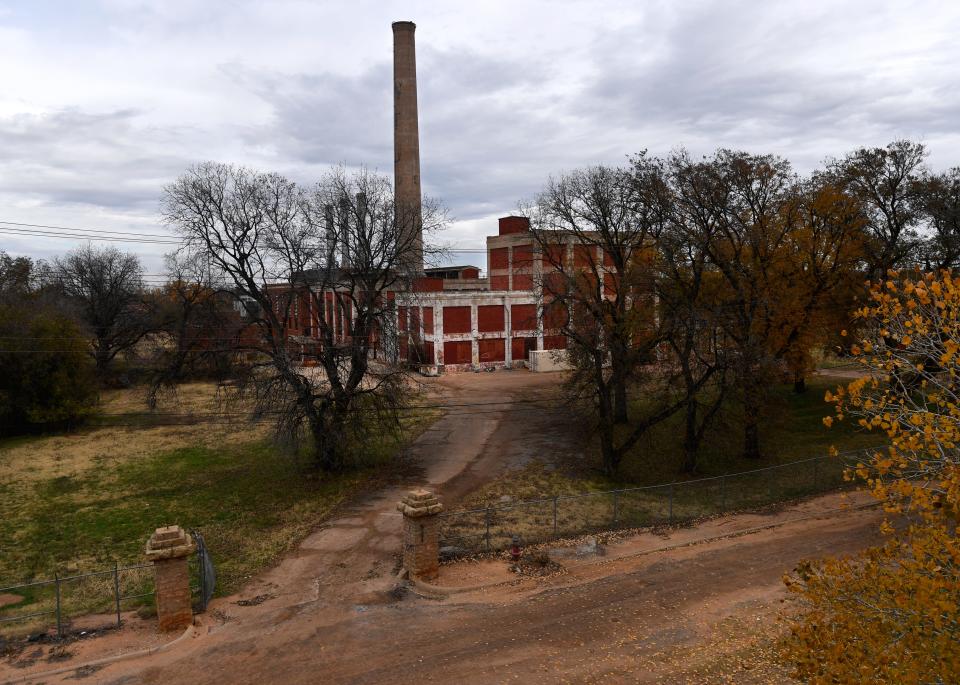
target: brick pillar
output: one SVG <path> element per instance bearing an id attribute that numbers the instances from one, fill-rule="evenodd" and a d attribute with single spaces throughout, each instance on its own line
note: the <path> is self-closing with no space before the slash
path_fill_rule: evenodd
<path id="1" fill-rule="evenodd" d="M 193 619 L 188 567 L 188 557 L 195 549 L 195 544 L 189 534 L 178 526 L 169 526 L 156 529 L 146 544 L 146 558 L 153 563 L 155 582 L 155 598 L 160 631 L 182 630 L 191 624 Z"/>
<path id="2" fill-rule="evenodd" d="M 423 489 L 418 489 L 408 493 L 398 505 L 398 509 L 402 512 L 404 521 L 403 542 L 403 565 L 410 576 L 428 580 L 436 578 L 439 570 L 439 526 L 438 515 L 442 510 L 442 505 L 433 493 Z"/>

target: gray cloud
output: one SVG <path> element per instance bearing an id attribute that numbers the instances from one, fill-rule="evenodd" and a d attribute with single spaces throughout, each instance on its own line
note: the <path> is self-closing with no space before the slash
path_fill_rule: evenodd
<path id="1" fill-rule="evenodd" d="M 960 163 L 960 74 L 957 70 L 960 8 L 948 3 L 850 2 L 655 2 L 632 5 L 610 2 L 565 2 L 561 17 L 555 2 L 487 2 L 466 6 L 424 2 L 417 11 L 422 166 L 425 192 L 443 199 L 460 222 L 449 232 L 458 242 L 479 245 L 496 218 L 536 192 L 549 174 L 597 162 L 616 163 L 644 147 L 658 154 L 682 144 L 699 153 L 727 145 L 785 155 L 806 172 L 827 156 L 901 136 L 917 137 L 930 145 L 935 166 Z M 392 172 L 392 98 L 388 8 L 371 0 L 333 7 L 307 3 L 239 1 L 228 5 L 198 0 L 169 6 L 130 0 L 103 0 L 86 18 L 25 6 L 0 17 L 0 53 L 9 87 L 0 90 L 0 203 L 15 220 L 108 228 L 155 225 L 161 187 L 196 160 L 213 159 L 280 171 L 305 182 L 339 162 Z M 82 34 L 70 32 L 72 19 L 86 20 Z"/>

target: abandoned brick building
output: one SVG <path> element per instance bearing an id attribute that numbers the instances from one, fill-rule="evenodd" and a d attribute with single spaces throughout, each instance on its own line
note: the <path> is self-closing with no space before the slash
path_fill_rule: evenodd
<path id="1" fill-rule="evenodd" d="M 561 332 L 566 313 L 543 295 L 544 278 L 560 262 L 572 269 L 596 264 L 602 282 L 607 261 L 598 248 L 577 243 L 574 236 L 559 235 L 549 257 L 543 254 L 530 229 L 529 219 L 519 216 L 500 217 L 498 231 L 486 239 L 487 275 L 482 278 L 480 268 L 471 265 L 424 268 L 422 238 L 418 234 L 410 271 L 415 275 L 410 290 L 391 293 L 396 303 L 396 341 L 378 343 L 375 353 L 417 365 L 427 373 L 480 368 L 526 366 L 534 370 L 550 370 L 563 367 L 566 339 Z M 412 206 L 419 217 L 421 196 L 414 25 L 411 21 L 393 23 L 394 47 L 394 129 L 395 163 L 394 190 L 396 205 Z M 298 340 L 306 345 L 319 342 L 318 316 L 324 316 L 337 341 L 349 335 L 351 315 L 350 298 L 336 292 L 309 292 L 295 300 Z M 606 290 L 613 282 L 599 284 Z"/>

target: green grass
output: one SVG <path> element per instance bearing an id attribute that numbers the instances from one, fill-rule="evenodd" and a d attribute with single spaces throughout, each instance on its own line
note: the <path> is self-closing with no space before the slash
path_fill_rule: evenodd
<path id="1" fill-rule="evenodd" d="M 515 533 L 529 541 L 554 537 L 554 503 L 518 504 L 526 501 L 557 497 L 556 533 L 562 536 L 626 526 L 635 527 L 693 520 L 730 511 L 763 507 L 843 485 L 843 462 L 838 459 L 785 467 L 776 470 L 700 482 L 703 478 L 740 473 L 828 454 L 831 445 L 843 452 L 882 444 L 884 436 L 862 430 L 848 422 L 836 423 L 829 430 L 821 420 L 833 410 L 823 399 L 825 390 L 837 386 L 838 379 L 816 379 L 808 383 L 807 393 L 795 394 L 792 386 L 777 386 L 772 390 L 761 419 L 761 441 L 763 457 L 759 462 L 742 458 L 742 409 L 732 402 L 725 406 L 703 442 L 697 474 L 682 472 L 683 415 L 678 414 L 654 428 L 626 458 L 617 476 L 610 479 L 599 472 L 599 448 L 589 443 L 581 460 L 571 463 L 534 462 L 489 483 L 463 502 L 462 510 L 493 506 L 490 525 L 493 546 L 504 547 Z M 452 542 L 473 548 L 485 546 L 486 513 L 447 517 L 443 533 Z M 618 495 L 600 494 L 612 490 L 669 484 L 678 483 L 672 487 L 661 487 Z M 572 498 L 582 493 L 597 493 L 590 497 Z"/>
<path id="2" fill-rule="evenodd" d="M 371 431 L 373 443 L 365 448 L 366 467 L 338 475 L 321 474 L 307 468 L 303 460 L 281 452 L 267 438 L 235 443 L 187 445 L 125 460 L 94 458 L 79 472 L 0 484 L 0 587 L 35 580 L 113 568 L 115 561 L 121 565 L 143 563 L 143 549 L 148 536 L 159 526 L 175 524 L 202 532 L 217 568 L 217 594 L 236 592 L 252 575 L 276 562 L 350 496 L 393 473 L 391 457 L 433 418 L 425 415 L 408 418 L 399 436 Z M 109 611 L 112 598 L 112 575 L 65 584 L 64 604 L 68 612 Z M 53 587 L 18 590 L 24 601 L 0 609 L 0 617 L 53 607 Z M 148 571 L 125 573 L 121 579 L 126 595 L 151 590 L 150 575 Z M 136 441 L 137 429 L 124 434 Z"/>
<path id="3" fill-rule="evenodd" d="M 693 477 L 712 476 L 738 472 L 827 454 L 832 446 L 842 451 L 876 446 L 883 443 L 884 436 L 861 430 L 850 422 L 835 422 L 830 429 L 823 424 L 823 417 L 834 414 L 833 406 L 824 401 L 825 391 L 835 389 L 842 379 L 814 378 L 809 381 L 807 391 L 802 394 L 794 393 L 792 385 L 774 385 L 765 401 L 760 426 L 761 462 L 742 458 L 742 408 L 730 400 L 721 410 L 705 436 L 699 455 L 697 472 Z M 678 413 L 652 429 L 623 461 L 616 483 L 624 485 L 650 485 L 691 478 L 682 471 L 682 437 L 684 433 L 684 416 Z"/>

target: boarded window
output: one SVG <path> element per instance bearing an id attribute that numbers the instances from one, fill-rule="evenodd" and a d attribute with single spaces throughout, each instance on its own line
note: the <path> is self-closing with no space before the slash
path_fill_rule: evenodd
<path id="1" fill-rule="evenodd" d="M 567 321 L 567 312 L 562 302 L 554 301 L 544 304 L 543 313 L 543 324 L 545 329 L 554 329 L 563 327 Z"/>
<path id="2" fill-rule="evenodd" d="M 513 261 L 512 263 L 514 272 L 531 269 L 533 265 L 533 249 L 532 245 L 521 245 L 513 247 Z"/>
<path id="3" fill-rule="evenodd" d="M 434 332 L 433 307 L 423 307 L 423 325 L 425 334 L 432 335 Z"/>
<path id="4" fill-rule="evenodd" d="M 547 245 L 542 253 L 542 263 L 545 269 L 550 268 L 564 268 L 566 265 L 565 257 L 566 245 Z"/>
<path id="5" fill-rule="evenodd" d="M 477 307 L 478 313 L 478 332 L 502 332 L 504 329 L 504 307 L 501 305 L 482 305 Z"/>
<path id="6" fill-rule="evenodd" d="M 459 334 L 471 332 L 472 327 L 471 322 L 471 309 L 469 306 L 443 307 L 443 334 Z"/>
<path id="7" fill-rule="evenodd" d="M 501 338 L 497 339 L 484 339 L 478 341 L 479 362 L 500 362 L 505 361 L 505 340 Z"/>
<path id="8" fill-rule="evenodd" d="M 524 361 L 529 360 L 529 352 L 536 349 L 537 338 L 533 337 L 515 337 L 512 339 L 511 352 L 513 361 Z"/>
<path id="9" fill-rule="evenodd" d="M 468 364 L 472 362 L 472 346 L 470 341 L 448 341 L 443 344 L 444 357 L 443 364 Z"/>
<path id="10" fill-rule="evenodd" d="M 591 266 L 594 262 L 595 248 L 589 245 L 574 245 L 574 266 L 578 268 L 586 268 Z"/>

